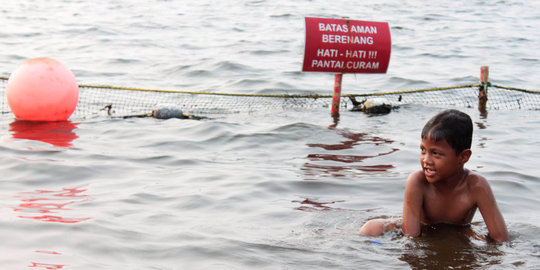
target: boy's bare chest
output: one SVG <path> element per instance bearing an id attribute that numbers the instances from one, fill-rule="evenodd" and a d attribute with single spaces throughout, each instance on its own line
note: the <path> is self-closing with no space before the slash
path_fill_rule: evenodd
<path id="1" fill-rule="evenodd" d="M 424 194 L 423 209 L 424 222 L 429 224 L 436 223 L 442 223 L 465 224 L 470 223 L 476 210 L 476 203 L 470 193 L 465 190 L 458 191 L 447 194 L 442 194 L 433 190 L 429 190 Z"/>

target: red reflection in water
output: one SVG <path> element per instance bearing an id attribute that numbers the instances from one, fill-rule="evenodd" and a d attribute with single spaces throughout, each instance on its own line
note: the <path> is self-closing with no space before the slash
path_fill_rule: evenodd
<path id="1" fill-rule="evenodd" d="M 79 137 L 72 131 L 77 128 L 77 124 L 68 120 L 64 121 L 50 122 L 40 122 L 16 120 L 10 124 L 10 130 L 14 139 L 24 139 L 40 141 L 60 147 L 71 147 L 73 141 Z"/>
<path id="2" fill-rule="evenodd" d="M 387 152 L 383 153 L 378 153 L 377 155 L 369 156 L 348 155 L 344 155 L 322 154 L 309 154 L 308 157 L 311 160 L 329 160 L 341 162 L 346 163 L 362 162 L 365 159 L 381 156 L 388 155 L 393 153 L 399 150 L 394 148 Z M 388 166 L 393 167 L 392 165 L 379 165 L 384 167 Z"/>
<path id="3" fill-rule="evenodd" d="M 57 269 L 64 269 L 62 268 L 66 265 L 57 264 L 53 264 L 41 263 L 32 262 L 31 265 L 27 266 L 30 268 L 34 268 L 39 267 L 45 269 L 52 269 L 50 270 Z"/>
<path id="4" fill-rule="evenodd" d="M 60 255 L 62 254 L 54 251 L 37 250 L 35 252 L 38 253 L 48 254 L 55 255 Z"/>
<path id="5" fill-rule="evenodd" d="M 348 175 L 351 175 L 350 171 L 360 171 L 366 173 L 379 173 L 386 172 L 395 167 L 392 165 L 383 165 L 361 166 L 340 166 L 322 165 L 318 165 L 310 163 L 306 163 L 302 169 L 307 176 L 327 176 L 335 178 L 340 177 L 344 177 Z"/>
<path id="6" fill-rule="evenodd" d="M 385 139 L 378 137 L 373 137 L 368 135 L 364 133 L 354 133 L 343 131 L 339 134 L 350 140 L 343 141 L 338 144 L 308 144 L 308 146 L 313 147 L 319 147 L 328 150 L 339 150 L 350 149 L 359 144 L 363 142 L 368 142 L 377 145 L 386 144 L 390 144 L 394 142 L 391 140 Z"/>
<path id="7" fill-rule="evenodd" d="M 57 264 L 45 263 L 31 262 L 31 264 L 27 266 L 30 268 L 37 268 L 37 267 L 45 269 L 63 269 L 65 265 L 63 264 Z M 48 251 L 38 250 L 34 252 L 38 253 L 52 255 L 60 255 L 62 254 L 54 251 Z"/>
<path id="8" fill-rule="evenodd" d="M 306 199 L 302 201 L 291 201 L 294 202 L 302 204 L 300 205 L 302 206 L 295 208 L 298 210 L 306 211 L 319 210 L 328 210 L 333 209 L 330 207 L 326 205 L 330 204 L 334 204 L 337 202 L 343 202 L 345 201 L 340 201 L 322 202 L 318 202 L 308 199 Z"/>
<path id="9" fill-rule="evenodd" d="M 329 176 L 330 177 L 343 177 L 351 174 L 351 171 L 360 171 L 366 173 L 378 173 L 385 172 L 395 167 L 390 164 L 366 165 L 356 165 L 338 166 L 325 164 L 305 163 L 302 169 L 306 176 L 313 177 Z M 309 147 L 320 148 L 330 151 L 339 151 L 351 149 L 363 144 L 368 144 L 378 146 L 394 143 L 394 141 L 374 136 L 370 136 L 364 133 L 354 133 L 346 131 L 339 131 L 339 134 L 348 139 L 336 144 L 325 144 L 317 143 L 307 144 Z M 388 155 L 400 150 L 396 148 L 392 148 L 373 155 L 355 155 L 331 153 L 333 154 L 320 153 L 308 154 L 307 158 L 312 161 L 332 161 L 342 163 L 358 163 L 362 162 L 366 159 Z"/>
<path id="10" fill-rule="evenodd" d="M 82 194 L 87 189 L 77 188 L 64 188 L 61 190 L 56 191 L 48 190 L 38 190 L 31 192 L 20 192 L 16 197 L 21 198 L 21 202 L 18 206 L 13 208 L 14 212 L 31 213 L 31 214 L 17 216 L 20 218 L 32 219 L 47 222 L 72 223 L 76 223 L 91 219 L 91 217 L 69 217 L 56 214 L 61 213 L 66 213 L 67 210 L 74 210 L 68 206 L 88 200 L 88 195 Z"/>
<path id="11" fill-rule="evenodd" d="M 329 206 L 327 206 L 332 204 L 345 202 L 344 200 L 325 202 L 319 202 L 309 199 L 304 199 L 303 201 L 299 201 L 295 200 L 291 202 L 302 204 L 300 206 L 294 209 L 297 209 L 295 210 L 308 211 L 315 211 L 320 210 L 324 211 L 331 210 L 345 210 L 341 208 L 334 208 Z M 381 208 L 371 208 L 373 209 L 369 209 L 359 210 L 361 211 L 370 212 Z"/>

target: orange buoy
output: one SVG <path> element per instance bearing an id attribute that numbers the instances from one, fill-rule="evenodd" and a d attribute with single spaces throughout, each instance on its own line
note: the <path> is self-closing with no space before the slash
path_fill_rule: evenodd
<path id="1" fill-rule="evenodd" d="M 49 58 L 34 58 L 26 61 L 16 68 L 10 76 L 6 86 L 6 94 L 9 107 L 17 119 L 31 121 L 58 121 L 67 120 L 74 111 L 77 105 L 79 96 L 79 86 L 73 73 L 64 65 L 59 61 Z"/>

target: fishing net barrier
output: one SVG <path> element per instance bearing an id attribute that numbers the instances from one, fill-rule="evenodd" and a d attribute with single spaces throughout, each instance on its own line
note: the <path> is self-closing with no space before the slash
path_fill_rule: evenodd
<path id="1" fill-rule="evenodd" d="M 208 116 L 225 114 L 275 111 L 291 109 L 299 110 L 304 109 L 329 108 L 332 102 L 332 95 L 308 94 L 288 94 L 294 90 L 280 91 L 287 94 L 252 94 L 200 92 L 167 90 L 91 85 L 80 84 L 79 101 L 72 118 L 86 118 L 98 116 L 124 117 L 150 114 L 157 104 L 177 104 L 185 114 Z M 427 106 L 435 106 L 461 108 L 470 108 L 477 107 L 479 102 L 479 92 L 484 89 L 487 93 L 487 102 L 484 109 L 491 110 L 540 110 L 540 91 L 523 89 L 492 84 L 488 82 L 468 85 L 399 91 L 387 92 L 377 92 L 361 94 L 341 94 L 340 106 L 341 110 L 354 110 L 355 105 L 359 102 L 375 98 L 383 99 L 392 106 L 397 107 L 409 104 L 419 104 Z M 6 86 L 9 78 L 0 77 L 1 110 L 3 115 L 11 114 L 6 97 Z"/>

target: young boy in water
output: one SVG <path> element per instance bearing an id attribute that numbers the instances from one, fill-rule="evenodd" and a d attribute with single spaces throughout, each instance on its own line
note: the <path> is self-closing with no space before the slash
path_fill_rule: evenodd
<path id="1" fill-rule="evenodd" d="M 368 221 L 360 230 L 360 234 L 371 236 L 379 235 L 393 228 L 401 226 L 403 233 L 408 236 L 419 236 L 421 232 L 421 226 L 440 223 L 466 225 L 470 223 L 477 209 L 481 212 L 491 238 L 500 242 L 509 240 L 505 222 L 497 206 L 496 201 L 489 185 L 485 178 L 464 168 L 464 164 L 469 160 L 471 153 L 472 131 L 473 127 L 471 119 L 467 114 L 456 110 L 447 110 L 438 114 L 428 121 L 422 130 L 420 146 L 421 150 L 420 161 L 422 169 L 409 175 L 406 185 L 403 208 L 403 215 L 401 225 L 398 220 L 376 219 Z"/>

